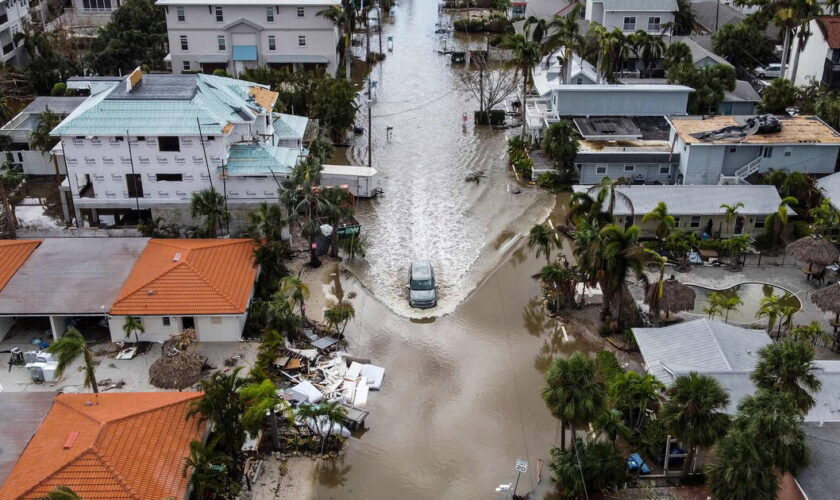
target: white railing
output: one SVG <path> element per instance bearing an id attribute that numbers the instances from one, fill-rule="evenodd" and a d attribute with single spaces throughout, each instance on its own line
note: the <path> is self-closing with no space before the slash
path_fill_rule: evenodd
<path id="1" fill-rule="evenodd" d="M 761 156 L 755 159 L 738 169 L 734 174 L 737 177 L 744 178 L 748 177 L 754 173 L 758 171 L 761 161 Z"/>

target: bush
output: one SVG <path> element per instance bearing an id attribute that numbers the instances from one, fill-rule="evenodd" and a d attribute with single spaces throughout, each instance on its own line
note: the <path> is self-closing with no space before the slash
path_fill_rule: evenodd
<path id="1" fill-rule="evenodd" d="M 765 232 L 755 237 L 755 245 L 757 249 L 764 251 L 773 249 L 774 245 L 774 241 L 773 235 Z"/>
<path id="2" fill-rule="evenodd" d="M 807 222 L 803 221 L 793 221 L 793 233 L 794 237 L 798 239 L 813 234 L 810 226 Z"/>
<path id="3" fill-rule="evenodd" d="M 613 352 L 609 351 L 601 351 L 596 354 L 595 364 L 597 374 L 601 379 L 609 384 L 613 380 L 619 375 L 623 373 L 623 370 L 617 358 Z"/>
<path id="4" fill-rule="evenodd" d="M 54 84 L 51 91 L 50 96 L 63 96 L 67 95 L 67 84 L 60 82 Z"/>
<path id="5" fill-rule="evenodd" d="M 551 451 L 552 460 L 550 465 L 555 481 L 561 486 L 564 497 L 571 498 L 579 498 L 586 492 L 593 492 L 615 488 L 625 480 L 625 468 L 623 459 L 610 443 L 602 442 L 592 442 L 586 443 L 578 438 L 573 446 L 569 446 L 565 451 L 554 447 Z"/>
<path id="6" fill-rule="evenodd" d="M 224 77 L 231 77 L 231 76 L 226 70 L 219 68 L 215 70 L 211 73 L 215 76 Z"/>
<path id="7" fill-rule="evenodd" d="M 529 180 L 530 180 L 532 176 L 532 172 L 533 162 L 528 156 L 524 156 L 513 163 L 514 168 L 518 175 Z"/>
<path id="8" fill-rule="evenodd" d="M 709 249 L 718 251 L 720 253 L 727 253 L 728 249 L 725 240 L 713 239 L 708 239 L 706 240 L 700 240 L 698 244 L 698 249 Z"/>
<path id="9" fill-rule="evenodd" d="M 551 191 L 560 191 L 562 187 L 559 174 L 553 171 L 551 172 L 546 172 L 539 175 L 536 182 L 537 185 L 542 188 Z"/>

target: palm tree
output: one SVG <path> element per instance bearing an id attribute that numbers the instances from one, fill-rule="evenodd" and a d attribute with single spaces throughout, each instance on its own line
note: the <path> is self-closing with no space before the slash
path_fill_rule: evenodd
<path id="1" fill-rule="evenodd" d="M 238 391 L 247 383 L 244 378 L 239 377 L 240 367 L 236 367 L 230 373 L 216 372 L 209 378 L 202 379 L 199 383 L 200 389 L 204 396 L 193 401 L 187 414 L 187 418 L 198 416 L 198 422 L 211 421 L 218 441 L 214 445 L 218 447 L 220 452 L 230 458 L 231 477 L 235 477 L 240 470 L 242 447 L 246 439 L 246 431 L 242 424 L 241 417 L 246 408 Z"/>
<path id="2" fill-rule="evenodd" d="M 546 384 L 542 392 L 542 396 L 553 416 L 561 420 L 562 434 L 561 448 L 565 447 L 565 422 L 571 427 L 573 440 L 577 438 L 577 429 L 595 420 L 602 412 L 606 403 L 605 384 L 596 377 L 596 366 L 595 361 L 576 351 L 569 359 L 555 359 L 545 376 Z"/>
<path id="3" fill-rule="evenodd" d="M 725 210 L 726 230 L 727 234 L 729 234 L 730 225 L 735 219 L 738 213 L 739 209 L 744 207 L 744 203 L 739 201 L 732 205 L 726 204 L 721 204 L 720 207 Z"/>
<path id="4" fill-rule="evenodd" d="M 141 318 L 134 316 L 127 316 L 124 323 L 122 327 L 124 333 L 127 338 L 134 334 L 136 344 L 139 344 L 139 333 L 145 333 L 145 329 L 143 324 Z"/>
<path id="5" fill-rule="evenodd" d="M 265 372 L 271 369 L 274 362 L 281 351 L 286 346 L 285 337 L 280 331 L 270 328 L 266 328 L 261 337 L 255 366 L 259 370 Z"/>
<path id="6" fill-rule="evenodd" d="M 302 324 L 302 318 L 294 313 L 293 306 L 290 302 L 286 294 L 282 290 L 274 293 L 268 302 L 266 309 L 266 326 L 271 329 L 288 334 L 292 334 Z"/>
<path id="7" fill-rule="evenodd" d="M 675 225 L 675 218 L 669 214 L 667 206 L 665 202 L 660 201 L 651 211 L 643 216 L 643 222 L 655 221 L 658 222 L 655 232 L 661 248 L 662 242 L 666 239 Z"/>
<path id="8" fill-rule="evenodd" d="M 207 237 L 212 238 L 216 238 L 221 227 L 229 222 L 230 218 L 230 214 L 226 208 L 226 200 L 223 194 L 211 188 L 203 190 L 193 193 L 191 204 L 191 217 L 196 218 L 200 217 L 204 218 L 204 231 Z"/>
<path id="9" fill-rule="evenodd" d="M 759 351 L 759 361 L 750 377 L 758 388 L 789 393 L 792 397 L 795 405 L 803 414 L 808 412 L 815 404 L 814 394 L 818 392 L 823 385 L 815 373 L 817 369 L 813 362 L 814 352 L 809 346 L 789 340 L 778 343 L 769 344 Z"/>
<path id="10" fill-rule="evenodd" d="M 47 153 L 59 142 L 59 138 L 50 135 L 50 132 L 61 122 L 61 118 L 47 107 L 43 111 L 39 118 L 37 124 L 30 137 L 30 147 L 31 149 Z"/>
<path id="11" fill-rule="evenodd" d="M 11 192 L 15 190 L 23 182 L 24 177 L 23 173 L 17 170 L 7 161 L 0 169 L 0 201 L 5 213 L 15 229 L 18 225 L 14 209 L 11 204 L 9 196 Z"/>
<path id="12" fill-rule="evenodd" d="M 56 357 L 58 364 L 56 370 L 56 376 L 61 377 L 65 370 L 77 359 L 81 356 L 85 364 L 85 375 L 84 386 L 91 388 L 94 393 L 98 393 L 98 387 L 95 374 L 93 355 L 80 331 L 71 326 L 67 328 L 62 337 L 55 341 L 47 350 Z"/>
<path id="13" fill-rule="evenodd" d="M 562 498 L 582 498 L 590 493 L 594 493 L 618 488 L 625 479 L 626 474 L 623 461 L 617 450 L 609 444 L 604 442 L 592 442 L 586 443 L 580 439 L 576 439 L 568 451 L 552 447 L 551 453 L 552 457 L 550 466 L 554 480 L 562 490 Z"/>
<path id="14" fill-rule="evenodd" d="M 574 243 L 573 254 L 577 262 L 577 268 L 585 275 L 587 284 L 593 287 L 597 282 L 603 266 L 602 251 L 602 243 L 599 229 L 595 226 L 587 222 L 580 226 L 574 233 L 575 239 Z"/>
<path id="15" fill-rule="evenodd" d="M 508 60 L 507 65 L 516 68 L 516 74 L 521 71 L 523 84 L 522 93 L 522 115 L 523 119 L 521 135 L 524 138 L 526 134 L 526 108 L 528 89 L 528 84 L 531 77 L 531 69 L 540 62 L 542 50 L 540 44 L 531 40 L 520 34 L 505 35 L 498 47 L 512 51 L 512 58 Z"/>
<path id="16" fill-rule="evenodd" d="M 352 34 L 353 28 L 351 18 L 356 14 L 353 10 L 348 11 L 345 7 L 341 7 L 337 5 L 333 5 L 328 8 L 320 11 L 315 15 L 330 19 L 339 30 L 342 35 L 338 44 L 338 49 L 341 58 L 344 62 L 345 68 L 344 78 L 349 80 L 351 76 L 351 66 L 352 54 L 348 50 L 351 46 L 350 38 Z M 348 4 L 352 9 L 353 3 L 348 1 Z"/>
<path id="17" fill-rule="evenodd" d="M 280 240 L 282 230 L 286 224 L 280 205 L 275 203 L 261 202 L 257 209 L 248 213 L 249 222 L 247 232 L 253 238 L 261 242 L 271 242 Z"/>
<path id="18" fill-rule="evenodd" d="M 651 35 L 644 30 L 639 30 L 628 37 L 629 43 L 636 56 L 642 61 L 643 65 L 642 76 L 645 77 L 649 75 L 655 62 L 662 57 L 666 49 L 665 44 L 661 36 Z"/>
<path id="19" fill-rule="evenodd" d="M 331 234 L 330 239 L 330 256 L 334 257 L 338 257 L 339 253 L 338 236 L 337 228 L 344 219 L 353 215 L 352 202 L 352 195 L 348 190 L 336 187 L 321 188 L 321 196 L 330 203 L 332 209 L 324 214 L 328 222 L 334 229 Z"/>
<path id="20" fill-rule="evenodd" d="M 667 392 L 668 398 L 662 409 L 661 416 L 663 423 L 670 433 L 678 437 L 688 449 L 682 473 L 684 478 L 689 474 L 698 447 L 712 446 L 725 432 L 730 419 L 725 412 L 730 397 L 714 377 L 692 373 L 677 377 Z"/>
<path id="21" fill-rule="evenodd" d="M 610 409 L 601 414 L 593 423 L 594 430 L 600 435 L 605 435 L 610 439 L 614 449 L 617 449 L 617 441 L 619 437 L 627 439 L 632 435 L 631 429 L 625 424 L 622 412 L 616 409 Z"/>
<path id="22" fill-rule="evenodd" d="M 789 206 L 798 204 L 797 199 L 791 196 L 788 196 L 783 198 L 775 213 L 771 214 L 766 218 L 765 223 L 768 231 L 772 236 L 774 243 L 781 243 L 784 231 L 787 226 L 789 217 Z"/>
<path id="23" fill-rule="evenodd" d="M 531 34 L 531 39 L 535 42 L 542 44 L 543 39 L 550 30 L 551 29 L 548 21 L 542 18 L 539 18 L 535 16 L 529 16 L 524 23 L 524 31 Z M 542 54 L 545 55 L 545 49 Z"/>
<path id="24" fill-rule="evenodd" d="M 653 406 L 658 403 L 665 388 L 663 384 L 651 374 L 641 375 L 634 371 L 628 371 L 616 376 L 609 388 L 610 399 L 615 408 L 621 411 L 626 422 L 636 429 L 643 429 L 648 410 Z"/>
<path id="25" fill-rule="evenodd" d="M 772 333 L 772 331 L 778 319 L 782 312 L 783 305 L 782 301 L 785 300 L 772 293 L 760 299 L 760 306 L 755 315 L 756 319 L 761 319 L 766 317 L 768 320 L 768 332 Z"/>
<path id="26" fill-rule="evenodd" d="M 200 500 L 213 496 L 224 497 L 229 487 L 229 480 L 226 472 L 232 463 L 231 458 L 224 453 L 215 449 L 218 441 L 212 438 L 206 445 L 199 441 L 191 441 L 190 446 L 190 455 L 184 459 L 185 463 L 182 473 L 183 478 L 189 476 L 193 491 L 193 497 Z"/>
<path id="27" fill-rule="evenodd" d="M 638 276 L 643 275 L 643 265 L 651 259 L 651 252 L 639 245 L 638 240 L 640 231 L 637 226 L 631 226 L 625 230 L 615 224 L 604 227 L 601 231 L 601 236 L 603 243 L 603 254 L 606 286 L 604 292 L 610 300 L 605 300 L 605 309 L 608 303 L 617 299 L 617 326 L 621 328 L 623 315 L 625 291 L 625 281 L 629 273 L 633 272 Z"/>
<path id="28" fill-rule="evenodd" d="M 733 429 L 720 441 L 716 449 L 717 461 L 705 467 L 706 477 L 706 486 L 715 498 L 731 500 L 773 500 L 777 498 L 779 489 L 778 476 L 767 454 L 762 452 L 760 444 L 756 442 L 755 436 Z"/>
<path id="29" fill-rule="evenodd" d="M 571 78 L 571 69 L 573 56 L 575 52 L 581 53 L 586 44 L 584 37 L 580 34 L 580 30 L 578 22 L 583 6 L 582 4 L 576 4 L 566 16 L 554 16 L 549 26 L 550 33 L 545 43 L 546 53 L 551 53 L 562 46 L 564 50 L 563 61 L 564 59 L 564 83 L 569 83 Z"/>
<path id="30" fill-rule="evenodd" d="M 280 194 L 281 202 L 288 208 L 289 222 L 296 222 L 300 228 L 302 236 L 308 239 L 310 251 L 310 266 L 316 266 L 320 264 L 317 254 L 317 249 L 314 244 L 316 235 L 319 234 L 320 226 L 319 217 L 330 217 L 338 209 L 323 195 L 323 191 L 319 186 L 322 166 L 308 161 L 303 161 L 294 168 L 290 177 L 284 184 L 284 189 Z"/>
<path id="31" fill-rule="evenodd" d="M 773 464 L 779 471 L 795 474 L 809 463 L 808 448 L 805 441 L 805 434 L 802 427 L 803 415 L 796 406 L 790 393 L 761 389 L 753 395 L 745 397 L 738 406 L 739 412 L 734 419 L 732 427 L 754 437 L 754 443 L 759 444 L 760 451 L 766 453 Z"/>
<path id="32" fill-rule="evenodd" d="M 280 293 L 289 298 L 294 303 L 298 305 L 300 312 L 302 323 L 306 325 L 305 302 L 309 297 L 310 293 L 308 286 L 300 277 L 290 276 L 285 276 L 281 281 Z"/>
<path id="33" fill-rule="evenodd" d="M 330 327 L 335 329 L 339 339 L 343 338 L 345 329 L 350 320 L 355 317 L 355 308 L 348 300 L 340 300 L 324 310 L 324 318 Z"/>
<path id="34" fill-rule="evenodd" d="M 244 426 L 253 435 L 257 434 L 261 428 L 266 413 L 268 413 L 271 427 L 272 441 L 275 450 L 280 450 L 278 412 L 289 421 L 293 422 L 294 414 L 288 402 L 277 395 L 277 387 L 270 379 L 266 378 L 261 381 L 250 384 L 241 388 L 240 394 L 244 401 L 246 409 L 242 416 L 242 422 Z"/>
<path id="35" fill-rule="evenodd" d="M 731 311 L 736 310 L 743 304 L 743 300 L 737 295 L 732 294 L 732 295 L 727 294 L 725 295 L 720 295 L 721 298 L 720 305 L 721 310 L 725 311 L 725 322 L 728 322 L 728 316 Z"/>
<path id="36" fill-rule="evenodd" d="M 557 232 L 543 224 L 537 224 L 530 229 L 527 244 L 529 251 L 535 251 L 537 257 L 545 255 L 547 264 L 550 263 L 550 257 L 552 248 L 559 247 L 560 243 Z"/>
<path id="37" fill-rule="evenodd" d="M 665 268 L 668 261 L 667 257 L 663 256 L 659 256 L 658 261 L 660 270 L 659 274 L 659 278 L 656 284 L 656 290 L 653 294 L 649 306 L 649 315 L 658 325 L 660 318 L 660 302 L 664 293 L 664 278 Z M 651 256 L 651 262 L 656 262 L 657 258 Z"/>
<path id="38" fill-rule="evenodd" d="M 321 408 L 321 414 L 325 417 L 328 424 L 327 435 L 326 437 L 328 441 L 332 435 L 332 429 L 336 423 L 341 423 L 346 419 L 347 413 L 346 408 L 339 403 L 334 401 L 328 401 L 319 405 Z M 323 441 L 322 443 L 322 454 L 323 452 Z"/>
<path id="39" fill-rule="evenodd" d="M 792 339 L 796 342 L 801 342 L 814 348 L 818 341 L 829 342 L 831 341 L 831 336 L 824 331 L 819 321 L 813 321 L 807 325 L 800 325 L 792 330 Z"/>
<path id="40" fill-rule="evenodd" d="M 553 297 L 554 314 L 563 309 L 565 303 L 574 302 L 575 293 L 578 275 L 568 264 L 568 262 L 564 262 L 563 267 L 557 263 L 552 263 L 542 267 L 538 278 L 550 287 L 550 293 Z"/>
<path id="41" fill-rule="evenodd" d="M 70 488 L 66 486 L 58 486 L 41 498 L 41 500 L 83 500 L 82 497 L 77 494 Z"/>

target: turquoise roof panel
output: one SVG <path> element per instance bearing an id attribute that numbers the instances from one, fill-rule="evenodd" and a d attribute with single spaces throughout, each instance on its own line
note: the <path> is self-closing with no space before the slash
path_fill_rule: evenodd
<path id="1" fill-rule="evenodd" d="M 281 113 L 273 113 L 273 126 L 276 136 L 280 139 L 302 139 L 306 130 L 307 124 L 309 119 L 307 117 Z"/>
<path id="2" fill-rule="evenodd" d="M 299 159 L 300 150 L 254 143 L 240 143 L 231 146 L 227 163 L 224 168 L 227 176 L 250 176 L 289 175 Z"/>

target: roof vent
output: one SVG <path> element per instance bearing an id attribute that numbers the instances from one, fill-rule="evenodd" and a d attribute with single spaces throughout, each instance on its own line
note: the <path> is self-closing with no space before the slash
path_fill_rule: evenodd
<path id="1" fill-rule="evenodd" d="M 148 290 L 146 294 L 150 296 L 155 294 L 155 290 Z"/>
<path id="2" fill-rule="evenodd" d="M 172 262 L 176 262 L 180 261 L 182 255 L 180 252 L 176 252 L 174 256 L 173 257 Z"/>
<path id="3" fill-rule="evenodd" d="M 68 449 L 72 448 L 72 447 L 79 435 L 79 431 L 74 431 L 69 434 L 63 446 L 64 449 Z"/>

